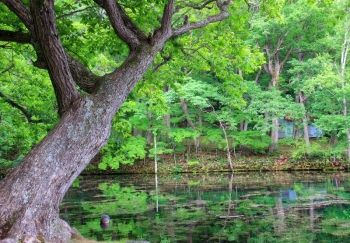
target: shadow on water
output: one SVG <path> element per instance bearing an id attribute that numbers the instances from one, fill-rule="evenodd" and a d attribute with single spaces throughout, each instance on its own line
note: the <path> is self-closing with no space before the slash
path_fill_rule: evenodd
<path id="1" fill-rule="evenodd" d="M 93 176 L 82 176 L 75 182 L 66 195 L 61 205 L 61 217 L 79 230 L 84 237 L 94 239 L 98 241 L 107 240 L 118 240 L 122 242 L 129 240 L 142 240 L 152 242 L 350 242 L 350 173 L 340 173 L 298 172 L 292 173 L 278 172 L 274 173 L 214 174 L 135 175 Z M 110 216 L 108 228 L 102 229 L 100 223 L 100 217 L 105 214 Z"/>

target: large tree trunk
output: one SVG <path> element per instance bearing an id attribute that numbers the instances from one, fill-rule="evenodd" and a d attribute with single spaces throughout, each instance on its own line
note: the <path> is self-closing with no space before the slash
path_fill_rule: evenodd
<path id="1" fill-rule="evenodd" d="M 6 237 L 14 241 L 0 241 L 1 242 L 17 242 L 20 237 L 24 237 L 24 242 L 32 242 L 40 236 L 47 242 L 69 242 L 72 232 L 67 224 L 58 218 L 59 206 L 64 195 L 74 180 L 88 164 L 109 138 L 111 121 L 127 95 L 150 65 L 157 51 L 149 49 L 138 58 L 138 65 L 125 66 L 119 75 L 121 80 L 120 85 L 113 85 L 107 81 L 101 88 L 100 94 L 95 96 L 83 96 L 76 101 L 71 110 L 65 112 L 60 121 L 52 131 L 23 159 L 22 163 L 11 172 L 4 180 L 0 181 L 0 203 L 1 207 L 0 216 L 0 239 Z"/>
<path id="2" fill-rule="evenodd" d="M 98 152 L 108 139 L 112 113 L 107 114 L 105 110 L 93 108 L 94 103 L 91 99 L 85 98 L 78 101 L 73 110 L 64 115 L 59 123 L 24 159 L 21 164 L 8 175 L 4 180 L 0 181 L 0 203 L 1 207 L 0 216 L 0 238 L 9 237 L 11 241 L 0 241 L 1 242 L 17 242 L 21 236 L 24 242 L 33 242 L 39 236 L 47 242 L 69 242 L 72 232 L 68 224 L 59 219 L 58 213 L 60 204 L 64 195 L 74 180 L 87 165 L 94 155 Z"/>
<path id="3" fill-rule="evenodd" d="M 0 182 L 0 238 L 0 242 L 17 242 L 20 238 L 25 242 L 59 242 L 69 242 L 73 232 L 67 223 L 59 219 L 59 206 L 64 195 L 74 180 L 103 146 L 109 138 L 112 119 L 129 93 L 151 65 L 161 46 L 152 47 L 146 43 L 139 48 L 137 53 L 133 52 L 117 70 L 104 78 L 96 95 L 76 95 L 77 97 L 69 97 L 71 104 L 58 100 L 62 116 L 59 122 L 51 132 L 37 145 L 31 151 L 15 169 Z M 69 85 L 62 85 L 57 93 L 66 101 L 65 96 L 71 93 Z M 61 66 L 60 60 L 52 60 L 51 66 L 56 68 Z M 61 80 L 53 80 L 54 85 L 60 85 Z M 71 79 L 68 74 L 67 80 Z"/>

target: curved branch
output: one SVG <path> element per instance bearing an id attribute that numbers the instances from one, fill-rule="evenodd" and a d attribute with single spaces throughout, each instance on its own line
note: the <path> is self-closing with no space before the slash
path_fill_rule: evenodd
<path id="1" fill-rule="evenodd" d="M 290 55 L 292 52 L 293 48 L 290 48 L 283 61 L 282 60 L 280 67 L 281 65 L 281 69 L 283 67 L 285 63 L 288 59 Z"/>
<path id="2" fill-rule="evenodd" d="M 62 19 L 76 14 L 77 13 L 83 12 L 89 9 L 97 7 L 98 6 L 89 6 L 91 7 L 87 7 L 83 9 L 78 9 L 80 10 L 73 11 L 69 13 L 64 14 L 56 17 L 56 19 Z"/>
<path id="3" fill-rule="evenodd" d="M 173 14 L 174 12 L 174 6 L 175 0 L 169 0 L 168 4 L 165 5 L 164 10 L 163 16 L 162 18 L 160 31 L 164 34 L 168 33 L 170 34 L 172 30 L 171 27 Z"/>
<path id="4" fill-rule="evenodd" d="M 139 45 L 141 40 L 146 40 L 147 36 L 136 26 L 122 8 L 119 3 L 114 0 L 93 0 L 104 9 L 105 9 L 110 20 L 110 22 L 114 30 L 118 37 L 126 43 L 132 50 L 137 49 Z"/>
<path id="5" fill-rule="evenodd" d="M 184 3 L 185 6 L 190 7 L 194 9 L 200 10 L 206 8 L 210 9 L 211 7 L 206 6 L 210 3 L 214 2 L 216 0 L 206 0 L 205 2 L 201 4 L 202 5 L 196 4 Z"/>
<path id="6" fill-rule="evenodd" d="M 75 82 L 78 86 L 80 88 L 84 91 L 90 94 L 96 92 L 102 81 L 103 77 L 98 76 L 96 75 L 83 65 L 74 58 L 68 54 L 66 54 L 70 70 L 73 78 Z"/>
<path id="7" fill-rule="evenodd" d="M 31 33 L 34 33 L 34 27 L 33 20 L 30 14 L 30 12 L 28 8 L 22 1 L 18 0 L 0 0 L 0 2 L 4 3 L 9 9 L 17 15 L 17 16 L 23 23 Z"/>
<path id="8" fill-rule="evenodd" d="M 161 54 L 161 55 L 163 59 L 164 60 L 154 66 L 152 70 L 152 73 L 156 72 L 159 68 L 166 64 L 171 60 L 173 59 L 173 58 L 172 54 L 170 54 L 167 56 L 165 56 Z"/>
<path id="9" fill-rule="evenodd" d="M 58 35 L 58 33 L 54 11 L 54 3 L 50 0 L 30 0 L 30 8 L 35 28 L 35 35 L 39 43 L 47 64 L 49 75 L 54 88 L 59 110 L 59 115 L 62 116 L 78 98 L 79 94 L 74 84 L 72 75 L 68 63 L 66 55 Z"/>
<path id="10" fill-rule="evenodd" d="M 162 18 L 160 22 L 161 22 L 161 27 L 155 30 L 153 36 L 152 36 L 151 32 L 149 36 L 149 41 L 152 46 L 154 45 L 157 40 L 162 46 L 165 42 L 167 40 L 171 37 L 172 33 L 172 21 L 173 15 L 176 10 L 174 8 L 175 0 L 169 0 L 167 4 L 165 4 Z"/>
<path id="11" fill-rule="evenodd" d="M 102 78 L 101 76 L 96 75 L 90 70 L 83 65 L 76 59 L 67 53 L 66 52 L 66 56 L 70 71 L 74 81 L 77 86 L 82 90 L 90 94 L 95 93 L 95 92 L 100 85 Z M 48 69 L 48 67 L 46 61 L 42 58 L 38 58 L 33 64 L 37 67 L 43 69 Z"/>
<path id="12" fill-rule="evenodd" d="M 43 121 L 41 119 L 37 120 L 33 120 L 31 117 L 31 116 L 24 107 L 21 106 L 14 101 L 9 98 L 4 94 L 1 91 L 0 93 L 0 97 L 2 97 L 6 103 L 10 104 L 13 107 L 21 111 L 26 118 L 29 123 L 39 123 Z"/>
<path id="13" fill-rule="evenodd" d="M 185 33 L 191 30 L 205 27 L 206 26 L 211 23 L 223 20 L 230 16 L 230 12 L 229 14 L 228 7 L 233 3 L 230 1 L 225 1 L 223 2 L 219 0 L 216 0 L 217 5 L 220 9 L 220 13 L 216 14 L 217 15 L 210 16 L 202 20 L 195 23 L 187 24 L 177 28 L 173 30 L 172 37 L 175 37 Z"/>
<path id="14" fill-rule="evenodd" d="M 68 64 L 73 78 L 76 85 L 84 91 L 88 93 L 92 93 L 98 88 L 101 81 L 101 77 L 96 75 L 83 65 L 77 60 L 73 57 L 67 53 L 66 54 Z M 15 42 L 21 44 L 31 44 L 31 35 L 28 33 L 24 33 L 20 31 L 14 31 L 0 30 L 0 41 Z M 48 69 L 48 66 L 43 56 L 39 53 L 37 53 L 38 59 L 32 64 L 36 67 L 43 69 Z"/>
<path id="15" fill-rule="evenodd" d="M 0 74 L 3 74 L 7 72 L 14 67 L 14 63 L 12 62 L 10 66 L 4 70 L 0 72 L 2 73 Z"/>

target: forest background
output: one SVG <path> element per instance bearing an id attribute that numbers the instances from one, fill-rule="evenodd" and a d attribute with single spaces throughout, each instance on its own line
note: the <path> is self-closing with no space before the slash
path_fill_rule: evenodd
<path id="1" fill-rule="evenodd" d="M 232 8 L 241 15 L 233 15 L 224 23 L 214 23 L 202 29 L 171 39 L 156 59 L 155 63 L 128 97 L 115 117 L 108 143 L 96 157 L 86 171 L 108 170 L 114 172 L 171 172 L 229 170 L 310 169 L 345 168 L 350 162 L 350 119 L 348 113 L 350 94 L 349 62 L 347 58 L 350 42 L 350 2 L 340 0 L 300 0 L 296 1 L 281 1 L 272 8 L 267 9 L 258 1 L 236 1 Z M 21 162 L 22 158 L 55 126 L 59 119 L 54 91 L 47 71 L 30 65 L 35 59 L 35 51 L 30 45 L 1 41 L 0 111 L 0 174 L 4 175 Z M 98 33 L 97 29 L 106 21 L 102 10 L 90 8 L 66 15 L 67 5 L 57 5 L 56 10 L 60 34 L 64 47 L 97 74 L 102 75 L 109 72 L 122 61 L 127 54 L 127 48 L 116 50 L 104 44 L 98 45 L 99 34 L 93 34 L 94 42 L 88 40 L 89 33 Z M 4 5 L 0 5 L 0 15 L 4 29 L 13 27 L 16 18 L 7 13 Z M 284 125 L 286 121 L 293 122 L 292 136 L 279 139 L 278 131 L 290 129 Z M 317 138 L 309 138 L 310 125 L 323 131 Z M 115 42 L 107 28 L 105 35 Z M 91 10 L 99 18 L 90 18 Z M 84 55 L 72 51 L 78 47 Z M 71 1 L 72 8 L 80 2 Z M 150 4 L 150 8 L 156 9 L 156 5 Z M 191 22 L 197 19 L 187 19 Z"/>

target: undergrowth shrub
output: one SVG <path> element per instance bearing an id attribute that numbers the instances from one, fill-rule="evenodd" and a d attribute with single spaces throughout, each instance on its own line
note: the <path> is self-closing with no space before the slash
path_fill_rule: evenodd
<path id="1" fill-rule="evenodd" d="M 291 154 L 291 158 L 296 159 L 323 159 L 327 158 L 328 151 L 322 149 L 322 146 L 318 143 L 312 143 L 311 142 L 309 152 L 307 149 L 305 141 L 302 139 L 303 140 L 299 140 L 295 145 L 295 149 Z"/>

